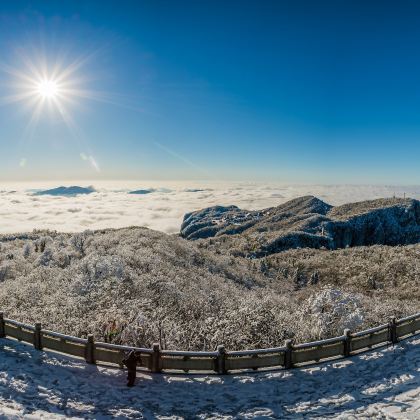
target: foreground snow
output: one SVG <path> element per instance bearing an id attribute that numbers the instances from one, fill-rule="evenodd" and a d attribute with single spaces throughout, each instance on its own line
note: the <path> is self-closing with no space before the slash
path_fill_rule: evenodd
<path id="1" fill-rule="evenodd" d="M 0 417 L 12 418 L 122 418 L 299 418 L 303 417 L 380 418 L 420 418 L 420 338 L 413 338 L 394 348 L 389 347 L 345 360 L 335 361 L 304 369 L 234 375 L 222 377 L 207 375 L 159 375 L 139 374 L 138 382 L 134 388 L 125 387 L 125 371 L 88 365 L 82 361 L 48 352 L 38 352 L 29 346 L 9 340 L 0 340 Z"/>

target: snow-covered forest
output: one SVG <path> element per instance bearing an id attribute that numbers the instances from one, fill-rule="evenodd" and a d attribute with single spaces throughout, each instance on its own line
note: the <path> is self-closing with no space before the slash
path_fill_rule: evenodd
<path id="1" fill-rule="evenodd" d="M 7 317 L 30 323 L 39 322 L 46 328 L 82 337 L 92 332 L 97 340 L 148 347 L 154 342 L 160 342 L 165 349 L 213 349 L 220 343 L 231 349 L 257 348 L 281 345 L 287 337 L 299 342 L 341 334 L 344 328 L 360 329 L 382 323 L 392 315 L 401 316 L 420 310 L 420 298 L 418 289 L 420 245 L 358 247 L 333 251 L 310 249 L 291 250 L 258 259 L 242 258 L 214 251 L 208 243 L 201 241 L 188 241 L 174 235 L 169 235 L 144 228 L 128 228 L 71 234 L 42 231 L 18 235 L 3 235 L 0 240 L 0 306 Z"/>

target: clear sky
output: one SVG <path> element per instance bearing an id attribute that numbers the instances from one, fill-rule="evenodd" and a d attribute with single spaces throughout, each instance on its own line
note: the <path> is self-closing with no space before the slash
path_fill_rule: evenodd
<path id="1" fill-rule="evenodd" d="M 179 179 L 266 180 L 288 183 L 377 183 L 420 184 L 419 158 L 420 154 L 420 3 L 413 1 L 240 1 L 215 0 L 169 1 L 21 1 L 0 3 L 0 180 L 60 179 Z"/>

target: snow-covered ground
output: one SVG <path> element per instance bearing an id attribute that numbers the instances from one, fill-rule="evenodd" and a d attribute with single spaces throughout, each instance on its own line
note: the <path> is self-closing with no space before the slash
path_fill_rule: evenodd
<path id="1" fill-rule="evenodd" d="M 138 383 L 132 389 L 125 386 L 125 371 L 89 365 L 79 360 L 48 352 L 38 352 L 31 347 L 14 341 L 0 340 L 0 418 L 111 418 L 242 418 L 324 418 L 328 417 L 349 418 L 392 418 L 413 419 L 420 418 L 420 337 L 405 341 L 397 346 L 374 351 L 345 360 L 330 362 L 307 368 L 282 371 L 230 375 L 223 377 L 207 375 L 161 375 L 139 374 Z"/>

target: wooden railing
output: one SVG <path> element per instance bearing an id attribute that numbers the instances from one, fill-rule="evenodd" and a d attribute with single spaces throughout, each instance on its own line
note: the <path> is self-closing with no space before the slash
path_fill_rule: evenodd
<path id="1" fill-rule="evenodd" d="M 131 371 L 137 367 L 153 372 L 172 371 L 193 372 L 212 372 L 223 374 L 234 371 L 251 370 L 256 370 L 264 368 L 290 368 L 319 362 L 334 358 L 347 357 L 380 346 L 395 342 L 420 332 L 420 313 L 400 319 L 391 318 L 390 322 L 370 329 L 354 333 L 346 329 L 342 336 L 318 341 L 295 345 L 289 340 L 281 347 L 252 350 L 228 351 L 222 346 L 218 346 L 217 351 L 178 351 L 162 350 L 158 344 L 154 344 L 152 348 L 140 348 L 99 342 L 95 342 L 92 335 L 88 335 L 87 340 L 43 329 L 39 323 L 33 326 L 5 318 L 0 312 L 0 338 L 10 337 L 26 343 L 32 344 L 37 350 L 47 349 L 85 359 L 87 363 L 103 363 L 121 366 L 126 364 Z M 127 357 L 130 353 L 135 359 L 134 368 L 127 363 Z"/>

